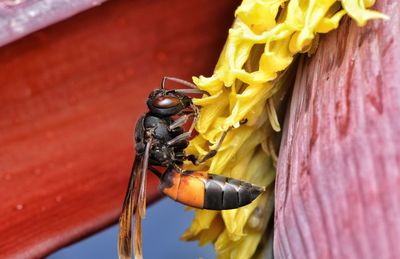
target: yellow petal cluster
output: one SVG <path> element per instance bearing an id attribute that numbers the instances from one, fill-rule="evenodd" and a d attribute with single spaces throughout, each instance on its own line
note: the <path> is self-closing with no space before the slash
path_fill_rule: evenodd
<path id="1" fill-rule="evenodd" d="M 360 25 L 364 25 L 367 20 L 387 17 L 381 13 L 366 9 L 375 3 L 370 0 L 288 0 L 244 0 L 235 13 L 236 18 L 212 76 L 193 78 L 194 83 L 201 89 L 207 91 L 210 95 L 193 101 L 202 109 L 196 128 L 199 134 L 190 143 L 187 152 L 201 157 L 209 151 L 215 148 L 222 134 L 230 127 L 235 127 L 228 134 L 215 157 L 196 169 L 204 169 L 210 172 L 244 180 L 262 186 L 269 186 L 266 192 L 249 205 L 235 210 L 218 211 L 196 210 L 195 217 L 191 226 L 181 238 L 187 240 L 199 240 L 201 246 L 213 241 L 218 258 L 251 258 L 255 254 L 273 213 L 273 190 L 276 155 L 279 137 L 280 126 L 278 120 L 277 111 L 284 96 L 289 76 L 285 72 L 294 61 L 296 54 L 312 51 L 318 33 L 326 33 L 337 28 L 342 17 L 347 14 Z M 239 124 L 244 119 L 248 121 L 244 124 Z M 195 168 L 187 163 L 186 168 Z"/>

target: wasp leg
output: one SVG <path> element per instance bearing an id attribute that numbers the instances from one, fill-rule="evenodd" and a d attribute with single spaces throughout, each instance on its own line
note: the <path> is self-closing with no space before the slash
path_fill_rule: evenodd
<path id="1" fill-rule="evenodd" d="M 180 163 L 184 161 L 186 157 L 184 152 L 183 151 L 181 152 L 175 152 L 174 159 L 174 161 L 180 161 L 178 162 L 174 162 L 176 163 Z M 177 169 L 178 167 L 179 169 L 179 166 L 175 164 Z"/>
<path id="2" fill-rule="evenodd" d="M 194 113 L 189 113 L 191 114 L 187 114 L 183 115 L 176 120 L 171 124 L 169 125 L 168 129 L 171 131 L 177 128 L 182 126 L 186 123 L 190 116 L 194 116 Z"/>
<path id="3" fill-rule="evenodd" d="M 194 129 L 198 119 L 199 115 L 199 110 L 197 106 L 193 104 L 191 104 L 191 107 L 193 111 L 193 120 L 188 132 L 191 134 Z"/>
<path id="4" fill-rule="evenodd" d="M 188 131 L 177 136 L 171 140 L 167 142 L 167 145 L 170 146 L 174 145 L 182 141 L 188 140 L 192 134 L 198 119 L 199 110 L 198 110 L 197 106 L 196 106 L 192 104 L 191 106 L 194 112 L 186 115 L 184 115 L 180 118 L 176 120 L 177 124 L 181 124 L 181 122 L 183 126 L 184 122 L 186 122 L 189 116 L 193 116 L 193 120 L 191 125 Z M 181 126 L 181 125 L 177 126 L 174 126 L 175 128 Z M 172 125 L 176 123 L 174 122 L 170 127 L 170 129 Z"/>
<path id="5" fill-rule="evenodd" d="M 189 117 L 193 116 L 193 120 L 190 127 L 188 131 L 188 132 L 190 136 L 193 131 L 197 122 L 199 114 L 199 110 L 196 106 L 192 104 L 191 107 L 193 111 L 194 112 L 188 113 L 183 115 L 172 123 L 169 127 L 168 129 L 170 130 L 174 130 L 174 129 L 182 126 L 186 123 L 189 118 Z"/>
<path id="6" fill-rule="evenodd" d="M 217 152 L 221 146 L 225 138 L 228 133 L 233 127 L 231 125 L 222 135 L 215 149 L 214 150 L 210 150 L 203 158 L 199 160 L 195 155 L 189 155 L 185 158 L 190 161 L 195 165 L 198 165 L 204 162 L 213 157 L 217 154 Z M 240 125 L 242 125 L 246 123 L 248 119 L 244 119 L 240 121 Z"/>
<path id="7" fill-rule="evenodd" d="M 223 142 L 225 138 L 228 133 L 233 127 L 231 126 L 223 133 L 215 149 L 211 150 L 205 155 L 204 155 L 202 159 L 197 159 L 199 158 L 194 155 L 189 155 L 185 158 L 190 161 L 195 165 L 199 165 L 199 164 L 203 163 L 216 155 Z"/>
<path id="8" fill-rule="evenodd" d="M 148 168 L 151 172 L 152 172 L 159 178 L 163 177 L 162 176 L 162 173 L 153 167 L 149 165 Z"/>
<path id="9" fill-rule="evenodd" d="M 183 133 L 177 136 L 171 140 L 167 142 L 167 146 L 172 146 L 176 144 L 181 142 L 182 141 L 189 139 L 189 138 L 191 135 L 191 133 L 190 132 L 186 132 L 184 133 Z"/>

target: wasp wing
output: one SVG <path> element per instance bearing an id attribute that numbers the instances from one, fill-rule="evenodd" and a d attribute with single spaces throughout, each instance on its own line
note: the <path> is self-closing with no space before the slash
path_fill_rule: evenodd
<path id="1" fill-rule="evenodd" d="M 130 259 L 132 252 L 132 240 L 131 236 L 132 220 L 133 215 L 135 215 L 134 244 L 134 253 L 136 259 L 141 259 L 142 257 L 141 219 L 145 216 L 146 200 L 146 180 L 147 178 L 146 173 L 148 165 L 149 154 L 151 145 L 151 140 L 146 145 L 145 152 L 143 157 L 136 155 L 132 170 L 127 192 L 125 198 L 122 213 L 119 222 L 120 226 L 118 244 L 118 254 L 120 259 Z"/>
<path id="2" fill-rule="evenodd" d="M 131 251 L 132 249 L 131 240 L 132 217 L 136 209 L 137 204 L 137 200 L 138 192 L 138 175 L 140 167 L 142 163 L 142 157 L 136 154 L 129 181 L 128 187 L 125 198 L 121 215 L 119 219 L 119 229 L 118 250 L 118 254 L 120 259 L 131 259 Z"/>
<path id="3" fill-rule="evenodd" d="M 143 157 L 142 166 L 140 176 L 137 180 L 140 186 L 138 193 L 137 202 L 137 207 L 135 218 L 134 241 L 134 254 L 136 259 L 142 259 L 142 239 L 141 220 L 145 217 L 146 207 L 146 188 L 147 176 L 146 172 L 147 172 L 149 156 L 152 142 L 151 137 L 146 144 L 145 152 Z"/>
<path id="4" fill-rule="evenodd" d="M 143 218 L 145 217 L 146 211 L 146 193 L 147 187 L 146 189 L 147 179 L 147 175 L 146 173 L 148 168 L 148 164 L 151 146 L 152 142 L 150 138 L 146 145 L 145 152 L 143 157 L 140 184 L 140 190 L 138 199 L 138 203 L 139 215 Z"/>

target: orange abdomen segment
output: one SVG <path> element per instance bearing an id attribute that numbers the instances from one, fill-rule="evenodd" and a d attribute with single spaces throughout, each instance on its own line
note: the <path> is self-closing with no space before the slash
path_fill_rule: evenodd
<path id="1" fill-rule="evenodd" d="M 197 208 L 204 208 L 205 192 L 206 181 L 208 177 L 207 172 L 195 171 L 197 172 L 188 171 L 180 173 L 174 170 L 168 170 L 163 176 L 161 186 L 160 184 L 160 189 L 162 193 L 175 200 L 186 205 Z"/>

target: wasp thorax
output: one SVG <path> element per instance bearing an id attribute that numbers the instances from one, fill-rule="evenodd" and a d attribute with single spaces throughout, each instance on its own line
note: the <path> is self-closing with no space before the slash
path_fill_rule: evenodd
<path id="1" fill-rule="evenodd" d="M 154 99 L 153 103 L 152 103 L 154 107 L 161 108 L 169 108 L 177 106 L 181 103 L 180 102 L 179 98 L 171 96 L 161 96 Z"/>

